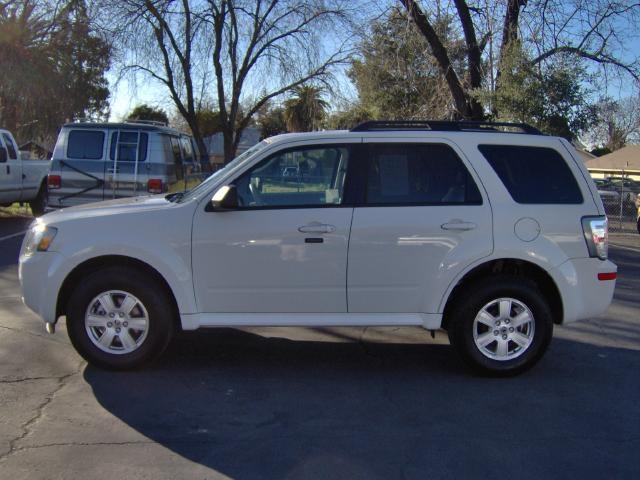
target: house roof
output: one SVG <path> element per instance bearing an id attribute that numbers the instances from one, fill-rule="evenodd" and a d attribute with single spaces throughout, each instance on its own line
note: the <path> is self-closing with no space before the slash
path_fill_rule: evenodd
<path id="1" fill-rule="evenodd" d="M 254 127 L 247 127 L 242 131 L 240 141 L 238 147 L 238 151 L 243 151 L 258 143 L 260 140 L 260 130 Z M 220 156 L 224 155 L 224 141 L 222 133 L 216 133 L 216 134 L 203 138 L 209 155 L 218 155 Z"/>
<path id="2" fill-rule="evenodd" d="M 35 147 L 40 148 L 40 149 L 49 153 L 52 153 L 53 149 L 54 148 L 49 146 L 43 145 L 43 144 L 33 140 L 31 140 L 19 145 L 19 150 L 26 150 L 31 147 Z"/>
<path id="3" fill-rule="evenodd" d="M 628 170 L 640 170 L 640 145 L 630 145 L 609 154 L 594 158 L 586 162 L 587 168 L 594 169 L 605 169 Z"/>

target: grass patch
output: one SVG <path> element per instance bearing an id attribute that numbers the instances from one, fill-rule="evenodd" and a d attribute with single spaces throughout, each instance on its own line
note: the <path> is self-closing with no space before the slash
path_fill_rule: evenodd
<path id="1" fill-rule="evenodd" d="M 7 207 L 0 207 L 0 218 L 17 217 L 21 217 L 28 218 L 33 217 L 30 207 L 26 203 L 21 207 L 19 203 L 15 203 Z"/>

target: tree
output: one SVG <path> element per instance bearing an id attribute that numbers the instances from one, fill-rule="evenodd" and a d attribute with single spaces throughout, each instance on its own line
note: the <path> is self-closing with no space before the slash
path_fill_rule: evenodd
<path id="1" fill-rule="evenodd" d="M 640 96 L 630 97 L 617 101 L 607 98 L 600 101 L 598 105 L 598 121 L 585 137 L 586 142 L 596 146 L 598 152 L 609 153 L 624 147 L 631 142 L 635 143 L 640 142 Z"/>
<path id="2" fill-rule="evenodd" d="M 221 122 L 226 162 L 234 157 L 240 140 L 240 134 L 264 104 L 313 79 L 320 81 L 329 77 L 333 67 L 343 63 L 349 54 L 338 37 L 328 44 L 320 38 L 328 27 L 344 20 L 349 2 L 345 0 L 213 0 L 202 1 L 140 0 L 121 0 L 115 3 L 103 0 L 108 16 L 104 23 L 121 41 L 124 47 L 123 72 L 143 73 L 166 87 L 177 109 L 187 122 L 202 152 L 206 149 L 197 116 L 200 106 L 197 99 L 205 98 L 213 90 Z"/>
<path id="3" fill-rule="evenodd" d="M 196 118 L 201 130 L 202 136 L 207 137 L 213 135 L 222 131 L 223 126 L 220 112 L 209 107 L 203 107 L 196 112 Z"/>
<path id="4" fill-rule="evenodd" d="M 213 62 L 217 91 L 218 105 L 223 124 L 224 151 L 225 161 L 231 160 L 235 155 L 242 130 L 248 125 L 252 118 L 267 102 L 312 80 L 323 80 L 330 74 L 332 68 L 345 62 L 348 56 L 340 43 L 328 53 L 322 52 L 324 30 L 344 18 L 346 1 L 340 0 L 274 0 L 249 2 L 208 0 L 210 21 L 214 31 Z M 244 97 L 245 112 L 241 112 L 246 86 L 252 82 L 258 82 L 259 88 L 253 88 L 253 95 Z"/>
<path id="5" fill-rule="evenodd" d="M 165 111 L 159 108 L 155 108 L 146 104 L 142 104 L 135 107 L 128 116 L 128 120 L 145 120 L 161 122 L 161 123 L 168 124 L 169 120 L 167 115 Z"/>
<path id="6" fill-rule="evenodd" d="M 418 0 L 399 0 L 429 44 L 447 85 L 458 115 L 463 118 L 482 119 L 490 109 L 495 116 L 500 113 L 481 103 L 473 92 L 483 88 L 483 83 L 489 83 L 492 90 L 499 90 L 505 67 L 504 60 L 512 44 L 517 41 L 521 44 L 531 67 L 541 68 L 560 57 L 570 57 L 587 63 L 590 67 L 605 73 L 610 71 L 629 76 L 637 82 L 640 78 L 640 56 L 627 52 L 626 43 L 635 36 L 640 13 L 640 4 L 632 0 L 507 0 L 503 2 L 486 2 L 486 8 L 463 0 L 452 0 L 443 7 L 440 2 L 436 2 L 437 10 L 448 9 L 456 13 L 465 43 L 466 62 L 457 68 L 451 58 L 450 51 L 434 27 L 433 14 L 423 8 Z M 503 32 L 499 33 L 491 22 L 495 15 L 503 15 Z M 501 43 L 497 61 L 494 62 L 493 43 Z M 489 55 L 484 51 L 487 44 L 491 47 Z"/>
<path id="7" fill-rule="evenodd" d="M 261 109 L 258 113 L 257 120 L 257 124 L 260 130 L 261 136 L 262 139 L 287 132 L 287 127 L 283 107 L 278 106 L 271 108 L 268 104 L 265 108 Z"/>
<path id="8" fill-rule="evenodd" d="M 206 12 L 204 7 L 188 0 L 175 1 L 169 0 L 121 0 L 116 2 L 101 0 L 101 9 L 103 13 L 102 29 L 115 39 L 121 47 L 121 75 L 132 74 L 134 78 L 140 73 L 158 82 L 166 88 L 177 110 L 184 119 L 196 142 L 204 168 L 209 168 L 208 154 L 197 116 L 200 106 L 197 101 L 206 85 L 208 74 L 205 63 L 210 50 L 203 40 L 211 34 L 203 17 Z"/>
<path id="9" fill-rule="evenodd" d="M 371 111 L 365 106 L 360 103 L 356 103 L 348 108 L 333 113 L 327 118 L 326 123 L 327 128 L 332 129 L 344 129 L 348 130 L 353 128 L 363 122 L 373 120 L 377 118 L 372 111 Z"/>
<path id="10" fill-rule="evenodd" d="M 108 44 L 95 33 L 85 2 L 81 0 L 72 0 L 56 3 L 20 0 L 0 4 L 0 123 L 22 138 L 54 139 L 63 122 L 85 117 L 105 118 L 108 112 L 107 100 L 109 93 L 105 74 L 110 64 L 111 50 Z"/>
<path id="11" fill-rule="evenodd" d="M 373 22 L 358 46 L 357 55 L 348 73 L 357 88 L 360 105 L 360 113 L 367 117 L 390 119 L 451 118 L 455 113 L 445 82 L 441 75 L 436 61 L 429 51 L 429 45 L 413 23 L 407 21 L 407 14 L 398 8 L 392 8 L 388 14 Z M 450 17 L 444 16 L 434 25 L 440 36 L 446 40 L 455 63 L 464 61 L 464 52 L 462 43 L 454 39 L 450 28 Z"/>
<path id="12" fill-rule="evenodd" d="M 493 91 L 488 89 L 478 90 L 474 93 L 487 104 L 493 105 L 494 111 L 500 113 L 496 120 L 530 123 L 547 133 L 574 140 L 578 134 L 590 128 L 596 120 L 596 106 L 589 101 L 590 95 L 585 82 L 586 75 L 580 63 L 571 58 L 558 57 L 540 69 L 533 66 L 517 40 L 504 55 L 502 61 L 501 87 Z"/>
<path id="13" fill-rule="evenodd" d="M 285 101 L 284 116 L 288 131 L 293 132 L 304 132 L 318 130 L 325 115 L 328 104 L 321 96 L 321 90 L 317 87 L 307 85 L 297 87 L 293 90 L 294 96 Z"/>

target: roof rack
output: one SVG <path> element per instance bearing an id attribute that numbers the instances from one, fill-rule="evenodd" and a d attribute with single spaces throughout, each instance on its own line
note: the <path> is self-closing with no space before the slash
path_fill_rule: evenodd
<path id="1" fill-rule="evenodd" d="M 409 120 L 391 121 L 383 120 L 381 121 L 368 121 L 360 124 L 350 130 L 352 132 L 382 131 L 389 130 L 419 130 L 442 131 L 463 131 L 486 132 L 521 133 L 533 135 L 544 135 L 541 131 L 530 125 L 523 123 L 472 121 L 465 120 L 461 121 L 421 120 Z M 515 132 L 510 130 L 499 130 L 498 127 L 519 130 Z"/>
<path id="2" fill-rule="evenodd" d="M 123 121 L 125 122 L 122 123 L 135 124 L 142 124 L 156 126 L 168 126 L 167 122 L 151 120 L 134 119 L 130 118 Z"/>

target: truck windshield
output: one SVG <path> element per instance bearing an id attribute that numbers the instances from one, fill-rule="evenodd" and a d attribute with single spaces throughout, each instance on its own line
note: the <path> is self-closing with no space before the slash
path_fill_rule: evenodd
<path id="1" fill-rule="evenodd" d="M 186 192 L 177 201 L 180 203 L 190 200 L 198 196 L 202 192 L 206 190 L 220 178 L 235 169 L 267 146 L 267 142 L 262 141 L 247 150 L 235 158 L 222 168 L 215 172 L 197 186 Z"/>

